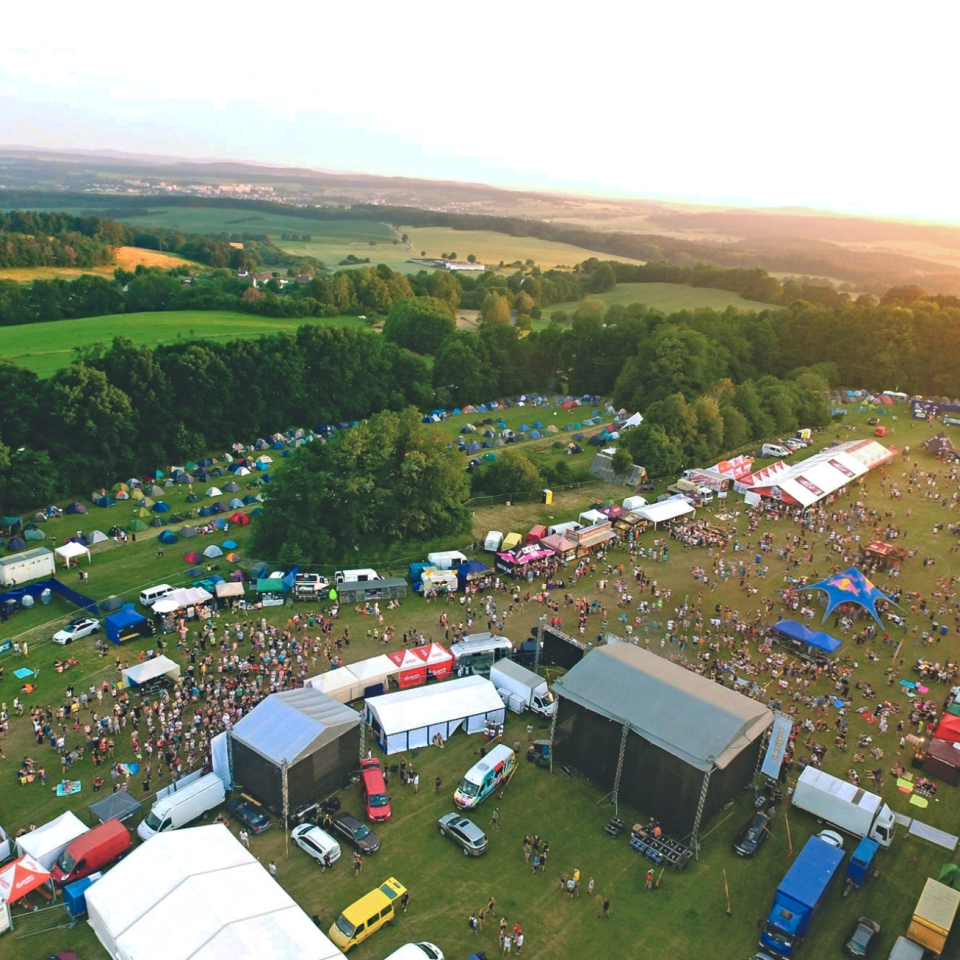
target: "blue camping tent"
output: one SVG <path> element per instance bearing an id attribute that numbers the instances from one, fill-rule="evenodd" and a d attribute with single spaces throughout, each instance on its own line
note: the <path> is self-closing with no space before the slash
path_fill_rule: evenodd
<path id="1" fill-rule="evenodd" d="M 806 646 L 808 655 L 812 655 L 816 651 L 829 654 L 833 653 L 842 646 L 842 642 L 826 633 L 811 630 L 801 623 L 791 620 L 784 620 L 775 624 L 772 629 L 777 633 Z"/>

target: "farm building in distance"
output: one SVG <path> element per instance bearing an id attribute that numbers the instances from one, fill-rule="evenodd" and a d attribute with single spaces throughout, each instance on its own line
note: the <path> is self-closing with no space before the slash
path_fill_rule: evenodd
<path id="1" fill-rule="evenodd" d="M 669 832 L 682 836 L 695 831 L 700 793 L 706 788 L 703 822 L 712 817 L 750 781 L 756 768 L 763 736 L 774 720 L 770 708 L 641 648 L 615 641 L 592 650 L 551 687 L 559 700 L 553 749 L 556 762 L 573 766 L 607 790 L 614 788 L 622 742 L 624 749 L 618 798 L 657 818 Z"/>
<path id="2" fill-rule="evenodd" d="M 478 262 L 472 263 L 468 261 L 450 260 L 439 258 L 410 258 L 410 262 L 414 263 L 427 268 L 440 269 L 444 269 L 450 271 L 466 271 L 483 272 L 487 269 L 486 265 Z"/>

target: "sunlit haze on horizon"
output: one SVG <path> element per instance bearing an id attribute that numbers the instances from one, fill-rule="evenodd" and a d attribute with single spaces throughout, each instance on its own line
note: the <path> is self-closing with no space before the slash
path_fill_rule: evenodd
<path id="1" fill-rule="evenodd" d="M 785 5 L 758 3 L 612 7 L 530 4 L 506 11 L 468 5 L 416 8 L 401 4 L 192 6 L 161 11 L 131 5 L 110 13 L 56 0 L 42 8 L 6 8 L 0 43 L 0 146 L 108 150 L 189 158 L 246 160 L 329 170 L 484 183 L 514 188 L 766 207 L 800 207 L 881 216 L 960 222 L 960 191 L 954 189 L 953 38 L 960 7 L 940 1 L 904 6 L 861 3 Z"/>

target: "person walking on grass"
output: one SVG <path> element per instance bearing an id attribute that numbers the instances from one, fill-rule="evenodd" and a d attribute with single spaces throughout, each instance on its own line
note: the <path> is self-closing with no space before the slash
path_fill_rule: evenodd
<path id="1" fill-rule="evenodd" d="M 610 902 L 608 898 L 604 897 L 602 901 L 602 908 L 601 913 L 598 918 L 604 918 L 611 919 L 611 913 Z"/>
<path id="2" fill-rule="evenodd" d="M 499 831 L 499 808 L 495 807 L 492 814 L 490 823 Z"/>

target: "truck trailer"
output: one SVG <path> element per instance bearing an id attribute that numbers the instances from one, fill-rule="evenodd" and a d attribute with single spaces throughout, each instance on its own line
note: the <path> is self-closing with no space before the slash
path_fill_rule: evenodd
<path id="1" fill-rule="evenodd" d="M 839 875 L 844 856 L 843 850 L 815 836 L 809 839 L 779 885 L 760 940 L 760 945 L 784 957 L 791 957 L 807 934 L 813 919 L 826 899 L 833 881 Z"/>
<path id="2" fill-rule="evenodd" d="M 953 924 L 960 902 L 960 892 L 933 879 L 927 879 L 922 895 L 913 913 L 912 920 L 907 932 L 907 937 L 931 953 L 936 957 L 940 957 Z"/>
<path id="3" fill-rule="evenodd" d="M 551 717 L 556 712 L 557 704 L 553 696 L 549 691 L 546 680 L 539 677 L 535 672 L 508 659 L 502 659 L 491 667 L 489 678 L 510 709 L 517 713 L 521 713 L 528 709 L 544 717 Z"/>
<path id="4" fill-rule="evenodd" d="M 793 795 L 793 805 L 811 813 L 819 819 L 859 838 L 868 837 L 885 847 L 890 847 L 894 835 L 895 823 L 894 815 L 881 798 L 850 783 L 832 776 L 813 766 L 806 766 L 798 779 Z"/>

